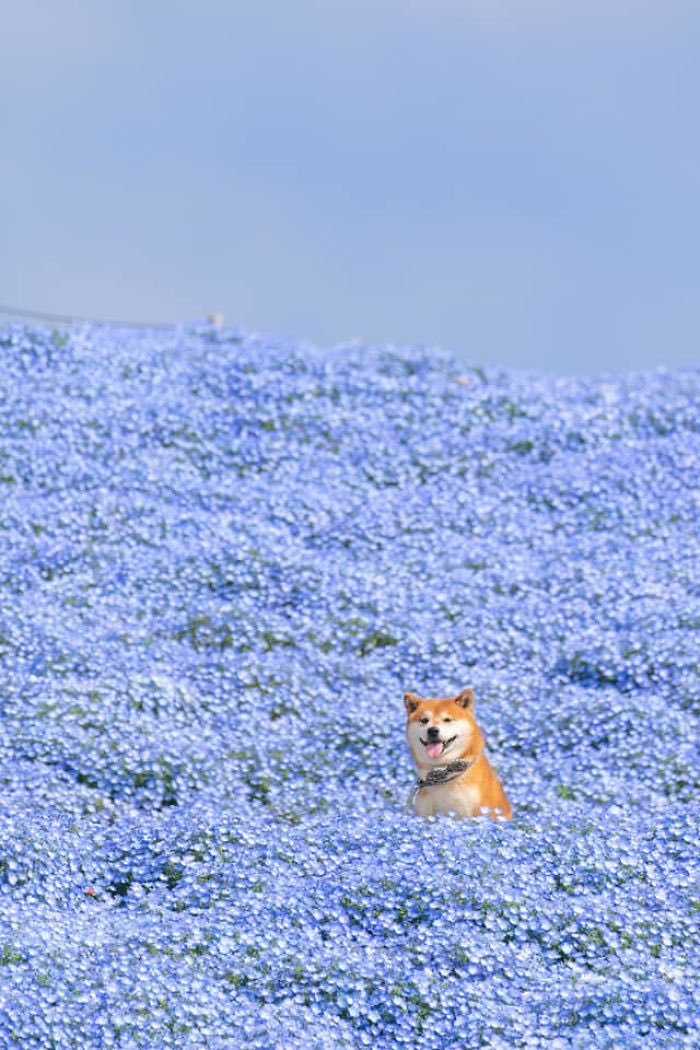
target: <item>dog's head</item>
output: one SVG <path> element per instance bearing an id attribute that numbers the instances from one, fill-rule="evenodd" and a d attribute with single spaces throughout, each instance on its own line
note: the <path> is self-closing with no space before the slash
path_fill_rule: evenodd
<path id="1" fill-rule="evenodd" d="M 465 689 L 455 697 L 434 699 L 423 699 L 411 692 L 404 693 L 407 716 L 407 739 L 416 766 L 430 767 L 443 766 L 467 755 L 478 753 L 484 745 L 483 736 L 474 719 L 474 692 L 470 689 Z"/>

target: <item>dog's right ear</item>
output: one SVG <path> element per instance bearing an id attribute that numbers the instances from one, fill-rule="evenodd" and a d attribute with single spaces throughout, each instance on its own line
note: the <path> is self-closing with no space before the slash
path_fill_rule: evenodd
<path id="1" fill-rule="evenodd" d="M 409 692 L 404 692 L 404 701 L 407 713 L 409 715 L 414 712 L 422 701 L 420 697 L 413 693 Z"/>

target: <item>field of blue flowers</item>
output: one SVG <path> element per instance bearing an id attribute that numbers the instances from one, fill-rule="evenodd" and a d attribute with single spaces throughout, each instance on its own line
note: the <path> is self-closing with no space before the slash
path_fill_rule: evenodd
<path id="1" fill-rule="evenodd" d="M 0 336 L 0 1048 L 249 1050 L 597 1048 L 698 1047 L 698 715 L 700 708 L 700 371 L 683 370 L 581 380 L 467 367 L 437 350 L 349 346 L 328 351 L 203 325 L 163 332 L 82 327 L 58 331 L 9 325 Z M 442 695 L 472 685 L 491 759 L 515 808 L 514 822 L 423 820 L 401 814 L 414 777 L 404 737 L 403 690 Z"/>

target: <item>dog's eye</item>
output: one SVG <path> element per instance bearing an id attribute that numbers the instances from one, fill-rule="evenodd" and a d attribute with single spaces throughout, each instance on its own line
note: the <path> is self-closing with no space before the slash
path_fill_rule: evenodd
<path id="1" fill-rule="evenodd" d="M 429 720 L 429 717 L 425 716 L 427 717 L 424 717 L 420 720 L 422 724 L 427 724 Z"/>
<path id="2" fill-rule="evenodd" d="M 447 716 L 443 718 L 443 722 L 452 722 L 454 719 L 451 717 Z"/>

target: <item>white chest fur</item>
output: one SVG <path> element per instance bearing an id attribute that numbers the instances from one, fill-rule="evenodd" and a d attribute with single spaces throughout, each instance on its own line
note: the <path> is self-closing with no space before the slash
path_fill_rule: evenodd
<path id="1" fill-rule="evenodd" d="M 426 817 L 440 813 L 447 814 L 451 813 L 461 817 L 471 817 L 477 815 L 480 811 L 479 788 L 462 784 L 457 780 L 443 785 L 432 785 L 420 789 L 413 800 L 413 809 L 420 816 Z"/>

